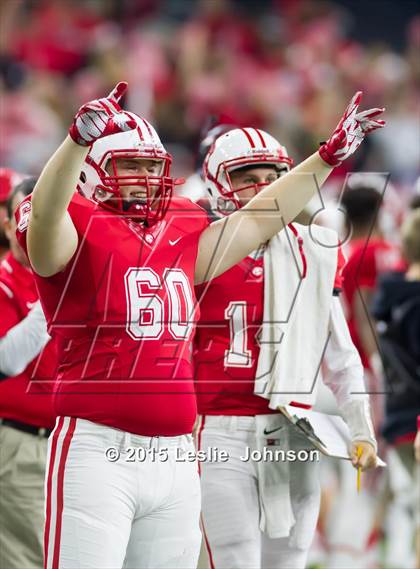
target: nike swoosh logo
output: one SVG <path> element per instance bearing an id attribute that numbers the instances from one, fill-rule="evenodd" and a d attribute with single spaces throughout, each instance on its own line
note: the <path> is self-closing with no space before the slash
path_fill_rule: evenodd
<path id="1" fill-rule="evenodd" d="M 180 236 L 178 239 L 171 241 L 173 240 L 169 240 L 169 244 L 172 246 L 179 242 L 181 238 Z"/>
<path id="2" fill-rule="evenodd" d="M 274 429 L 270 430 L 264 429 L 263 433 L 266 435 L 269 435 L 273 433 L 282 429 L 283 429 L 283 426 L 279 426 L 281 427 L 278 427 Z"/>

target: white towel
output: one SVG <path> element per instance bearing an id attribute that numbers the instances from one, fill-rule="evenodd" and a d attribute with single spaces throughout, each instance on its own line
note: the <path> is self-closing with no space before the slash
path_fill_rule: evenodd
<path id="1" fill-rule="evenodd" d="M 300 237 L 307 266 L 306 275 L 302 279 L 304 259 L 299 250 L 298 238 L 289 226 L 270 240 L 264 253 L 264 316 L 260 336 L 260 351 L 254 389 L 255 394 L 270 400 L 269 408 L 276 409 L 293 401 L 313 406 L 316 399 L 316 386 L 320 373 L 320 366 L 327 343 L 332 295 L 337 264 L 338 238 L 336 231 L 313 224 L 309 227 L 293 224 Z"/>

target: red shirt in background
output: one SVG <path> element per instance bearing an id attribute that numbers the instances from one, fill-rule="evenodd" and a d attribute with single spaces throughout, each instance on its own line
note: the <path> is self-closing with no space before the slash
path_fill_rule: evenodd
<path id="1" fill-rule="evenodd" d="M 33 360 L 21 374 L 0 381 L 0 417 L 18 421 L 39 427 L 53 428 L 55 420 L 50 386 L 44 384 L 43 380 L 49 380 L 53 378 L 56 365 L 56 353 L 54 344 L 50 340 L 44 349 L 41 355 Z M 25 318 L 30 310 L 38 299 L 33 273 L 17 261 L 9 252 L 0 263 L 0 338 L 6 335 L 8 331 Z"/>
<path id="2" fill-rule="evenodd" d="M 343 272 L 344 279 L 343 288 L 344 298 L 346 306 L 346 315 L 352 339 L 360 355 L 363 364 L 366 369 L 370 369 L 368 358 L 362 347 L 361 342 L 356 329 L 355 310 L 355 296 L 359 288 L 363 288 L 373 292 L 375 289 L 378 276 L 382 273 L 393 270 L 401 264 L 401 258 L 399 250 L 396 246 L 379 237 L 375 237 L 367 241 L 367 238 L 355 239 L 348 244 L 348 249 L 346 252 L 348 259 Z"/>

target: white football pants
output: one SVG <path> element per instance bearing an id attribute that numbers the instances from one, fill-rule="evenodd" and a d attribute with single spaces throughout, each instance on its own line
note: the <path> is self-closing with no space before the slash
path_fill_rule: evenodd
<path id="1" fill-rule="evenodd" d="M 192 569 L 196 567 L 201 543 L 201 533 L 199 527 L 200 505 L 200 485 L 196 460 L 189 460 L 195 451 L 191 435 L 172 437 L 142 437 L 81 419 L 60 416 L 49 440 L 46 485 L 45 569 L 119 569 L 123 567 L 133 569 L 169 568 Z"/>
<path id="2" fill-rule="evenodd" d="M 304 569 L 309 548 L 313 538 L 319 513 L 320 487 L 318 471 L 319 462 L 291 462 L 289 490 L 293 512 L 296 521 L 288 537 L 280 538 L 270 538 L 260 530 L 261 502 L 261 467 L 254 461 L 244 462 L 239 458 L 245 456 L 247 447 L 251 450 L 258 448 L 256 437 L 256 419 L 252 417 L 206 416 L 198 437 L 200 449 L 215 448 L 229 452 L 228 462 L 200 462 L 202 493 L 202 520 L 211 569 Z M 309 446 L 305 438 L 298 435 L 290 438 L 290 448 L 303 448 Z M 273 420 L 273 415 L 259 417 L 259 421 L 265 417 Z"/>

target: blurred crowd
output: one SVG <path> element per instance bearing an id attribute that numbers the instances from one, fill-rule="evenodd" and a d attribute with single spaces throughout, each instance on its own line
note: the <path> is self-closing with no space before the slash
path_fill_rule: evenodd
<path id="1" fill-rule="evenodd" d="M 279 138 L 297 162 L 307 156 L 337 122 L 337 113 L 357 89 L 365 91 L 363 106 L 387 106 L 388 127 L 370 141 L 345 169 L 390 172 L 394 184 L 407 196 L 413 189 L 418 172 L 418 108 L 420 16 L 408 19 L 406 29 L 400 31 L 404 47 L 398 52 L 385 41 L 362 43 L 353 39 L 357 22 L 349 9 L 331 2 L 302 0 L 275 0 L 255 3 L 230 0 L 199 0 L 195 2 L 136 0 L 132 1 L 14 0 L 2 2 L 0 49 L 1 129 L 0 150 L 3 165 L 31 174 L 36 174 L 64 135 L 75 110 L 85 101 L 101 96 L 117 82 L 125 78 L 129 84 L 127 107 L 151 120 L 174 155 L 176 174 L 187 175 L 193 170 L 197 144 L 203 131 L 211 121 L 260 127 Z"/>

